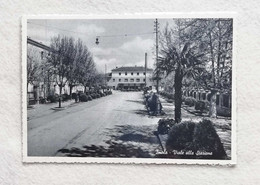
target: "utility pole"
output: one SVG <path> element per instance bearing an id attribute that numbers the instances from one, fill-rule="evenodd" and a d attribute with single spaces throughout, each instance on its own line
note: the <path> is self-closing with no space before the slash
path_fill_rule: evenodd
<path id="1" fill-rule="evenodd" d="M 157 18 L 156 19 L 154 23 L 155 23 L 154 27 L 155 25 L 156 40 L 156 69 L 158 66 L 158 34 L 159 24 Z M 156 90 L 158 94 L 159 92 L 159 88 L 158 90 L 159 86 L 159 75 L 158 71 L 159 72 L 157 68 L 156 71 Z"/>
<path id="2" fill-rule="evenodd" d="M 145 53 L 145 88 L 147 85 L 147 77 L 146 79 L 147 73 L 147 53 Z"/>
<path id="3" fill-rule="evenodd" d="M 106 70 L 107 72 L 107 67 L 105 63 L 105 85 L 107 85 L 107 75 L 106 72 L 107 74 Z"/>

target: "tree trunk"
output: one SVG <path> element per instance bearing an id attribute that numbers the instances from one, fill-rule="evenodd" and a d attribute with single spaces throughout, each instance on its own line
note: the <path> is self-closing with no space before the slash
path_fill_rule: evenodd
<path id="1" fill-rule="evenodd" d="M 212 90 L 211 92 L 210 105 L 209 116 L 213 118 L 216 118 L 217 117 L 216 102 L 217 97 L 216 99 L 217 95 L 216 97 L 217 93 L 217 92 L 216 90 Z"/>
<path id="2" fill-rule="evenodd" d="M 73 85 L 69 85 L 69 94 L 70 92 L 69 96 L 70 94 L 70 99 L 72 99 L 72 90 L 74 86 Z"/>
<path id="3" fill-rule="evenodd" d="M 175 122 L 177 123 L 181 122 L 181 113 L 182 97 L 182 80 L 183 76 L 181 71 L 180 66 L 178 66 L 175 72 L 175 79 L 174 77 L 175 85 Z"/>
<path id="4" fill-rule="evenodd" d="M 62 84 L 60 84 L 59 87 L 59 94 L 60 92 L 59 97 L 59 108 L 61 108 L 61 100 L 62 96 L 61 98 L 62 94 Z"/>

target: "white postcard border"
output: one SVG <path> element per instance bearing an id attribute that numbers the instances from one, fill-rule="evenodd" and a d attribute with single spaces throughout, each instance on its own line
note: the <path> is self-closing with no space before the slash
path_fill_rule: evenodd
<path id="1" fill-rule="evenodd" d="M 22 96 L 22 162 L 27 163 L 104 163 L 127 164 L 177 164 L 212 165 L 235 165 L 237 161 L 236 144 L 236 120 L 237 106 L 236 102 L 237 98 L 236 85 L 236 64 L 237 60 L 236 56 L 237 50 L 236 46 L 237 40 L 237 22 L 236 20 L 237 14 L 234 12 L 183 12 L 173 13 L 169 12 L 161 13 L 155 12 L 157 13 L 145 13 L 125 14 L 103 15 L 59 15 L 55 14 L 51 15 L 27 15 L 22 17 L 22 49 Z M 26 85 L 27 77 L 26 68 L 27 62 L 26 60 L 27 46 L 26 42 L 27 38 L 27 20 L 30 19 L 149 19 L 155 18 L 233 18 L 233 49 L 232 72 L 232 108 L 231 141 L 231 160 L 219 160 L 185 159 L 173 159 L 151 158 L 112 158 L 90 157 L 40 157 L 28 156 L 27 153 L 28 146 L 27 145 L 27 104 Z"/>

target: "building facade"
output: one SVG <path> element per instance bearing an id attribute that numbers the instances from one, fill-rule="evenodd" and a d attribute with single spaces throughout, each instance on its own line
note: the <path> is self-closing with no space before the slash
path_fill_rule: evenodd
<path id="1" fill-rule="evenodd" d="M 152 76 L 153 74 L 153 70 L 148 68 L 146 69 L 142 66 L 136 66 L 132 67 L 121 67 L 113 69 L 111 73 L 111 77 L 108 81 L 108 86 L 113 89 L 116 90 L 141 90 L 145 87 L 147 87 L 152 88 L 153 84 Z"/>

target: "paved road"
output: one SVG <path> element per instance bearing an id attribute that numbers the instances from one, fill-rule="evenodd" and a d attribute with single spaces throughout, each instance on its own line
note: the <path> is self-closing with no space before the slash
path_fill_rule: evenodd
<path id="1" fill-rule="evenodd" d="M 151 128 L 155 128 L 159 118 L 141 115 L 144 111 L 144 106 L 142 103 L 142 92 L 114 92 L 113 95 L 108 96 L 88 102 L 83 103 L 71 104 L 64 111 L 57 111 L 49 110 L 50 106 L 55 106 L 57 105 L 46 105 L 42 112 L 40 109 L 29 110 L 28 113 L 29 118 L 28 123 L 28 156 L 52 156 L 59 155 L 58 150 L 65 148 L 72 148 L 74 147 L 79 148 L 85 145 L 106 145 L 105 141 L 111 139 L 112 130 L 121 126 L 130 126 L 134 128 L 142 126 Z"/>

